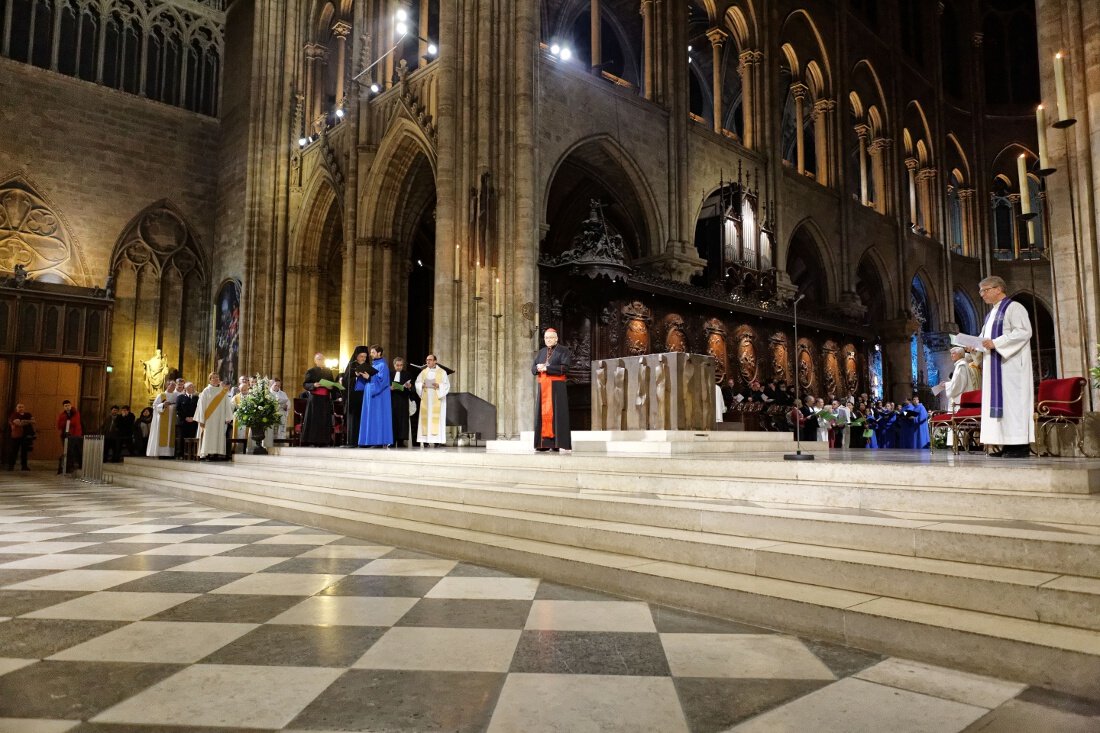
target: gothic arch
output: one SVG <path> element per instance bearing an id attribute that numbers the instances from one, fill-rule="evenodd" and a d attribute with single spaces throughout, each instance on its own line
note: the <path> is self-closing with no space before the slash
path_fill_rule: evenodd
<path id="1" fill-rule="evenodd" d="M 110 261 L 110 272 L 114 281 L 115 301 L 110 344 L 110 357 L 115 370 L 110 384 L 109 399 L 116 404 L 146 405 L 155 396 L 147 391 L 141 362 L 150 358 L 156 349 L 160 349 L 171 369 L 198 383 L 209 370 L 208 358 L 211 266 L 208 254 L 185 215 L 167 199 L 149 205 L 130 220 L 117 240 Z"/>
<path id="2" fill-rule="evenodd" d="M 397 115 L 374 156 L 366 190 L 361 199 L 361 218 L 365 227 L 364 236 L 396 241 L 400 228 L 397 221 L 397 211 L 403 197 L 403 189 L 410 174 L 423 156 L 430 168 L 433 181 L 436 177 L 436 160 L 434 148 L 417 125 L 405 115 Z"/>
<path id="3" fill-rule="evenodd" d="M 812 63 L 816 68 L 816 88 L 813 88 L 815 99 L 832 97 L 832 67 L 823 37 L 811 15 L 806 10 L 800 9 L 789 14 L 783 22 L 779 36 L 785 46 L 791 48 L 787 57 L 794 56 L 796 63 L 805 73 L 810 71 Z M 802 81 L 809 83 L 809 79 L 803 78 Z M 797 69 L 792 67 L 791 71 L 797 73 Z"/>
<path id="4" fill-rule="evenodd" d="M 927 271 L 922 266 L 914 274 L 910 281 L 912 291 L 921 293 L 923 302 L 917 302 L 926 311 L 919 314 L 913 313 L 922 322 L 922 331 L 936 331 L 941 321 L 939 317 L 940 303 L 933 288 L 932 279 Z"/>
<path id="5" fill-rule="evenodd" d="M 949 167 L 961 174 L 961 182 L 972 186 L 971 169 L 969 159 L 965 152 L 958 138 L 953 132 L 949 132 L 947 136 L 948 148 L 948 154 L 947 158 Z M 951 163 L 958 163 L 952 167 Z"/>
<path id="6" fill-rule="evenodd" d="M 725 24 L 732 32 L 740 50 L 760 48 L 759 35 L 756 10 L 752 0 L 736 0 L 725 12 Z"/>
<path id="7" fill-rule="evenodd" d="M 305 214 L 298 217 L 293 239 L 296 244 L 290 259 L 292 264 L 315 265 L 325 253 L 322 240 L 326 221 L 335 205 L 338 218 L 342 222 L 342 203 L 336 193 L 337 187 L 331 177 L 322 169 L 318 168 L 307 185 L 302 199 L 305 203 L 300 210 Z"/>
<path id="8" fill-rule="evenodd" d="M 788 240 L 783 259 L 785 269 L 795 286 L 807 294 L 807 303 L 824 306 L 834 299 L 832 287 L 836 281 L 835 268 L 826 239 L 817 224 L 808 216 L 794 227 Z"/>
<path id="9" fill-rule="evenodd" d="M 892 269 L 887 266 L 882 254 L 876 246 L 872 245 L 865 250 L 861 255 L 858 262 L 856 274 L 856 289 L 861 298 L 862 304 L 868 308 L 868 316 L 869 322 L 888 320 L 896 312 L 895 297 L 898 286 L 895 278 L 891 276 Z M 860 292 L 860 283 L 864 276 L 871 276 L 867 280 L 876 279 L 881 292 L 883 302 L 881 310 L 875 313 L 875 304 L 864 298 L 864 294 Z M 867 281 L 866 285 L 870 287 L 873 283 Z"/>
<path id="10" fill-rule="evenodd" d="M 623 209 L 622 223 L 632 231 L 620 231 L 629 246 L 634 238 L 634 256 L 644 257 L 656 254 L 660 248 L 662 228 L 658 213 L 659 208 L 644 172 L 629 153 L 609 135 L 597 134 L 577 141 L 565 151 L 551 169 L 543 195 L 541 210 L 544 222 L 550 222 L 554 195 L 560 192 L 556 186 L 565 167 L 573 167 L 589 178 Z M 584 213 L 587 213 L 587 201 L 583 201 Z"/>
<path id="11" fill-rule="evenodd" d="M 24 266 L 31 278 L 57 281 L 80 286 L 91 286 L 83 254 L 64 216 L 48 196 L 43 192 L 23 172 L 16 172 L 0 182 L 0 270 L 11 272 L 17 264 Z"/>

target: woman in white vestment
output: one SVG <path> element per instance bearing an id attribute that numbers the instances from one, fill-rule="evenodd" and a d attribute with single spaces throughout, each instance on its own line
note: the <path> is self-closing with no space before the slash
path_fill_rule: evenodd
<path id="1" fill-rule="evenodd" d="M 416 393 L 421 397 L 418 431 L 418 440 L 422 445 L 433 444 L 444 444 L 446 440 L 446 396 L 449 391 L 449 380 L 446 371 L 436 363 L 435 354 L 430 354 L 426 357 L 424 369 L 418 374 L 415 384 Z"/>
<path id="2" fill-rule="evenodd" d="M 153 417 L 149 427 L 149 437 L 147 442 L 145 456 L 150 457 L 172 457 L 174 453 L 175 437 L 175 403 L 178 398 L 175 381 L 169 380 L 164 384 L 164 391 L 158 394 L 152 405 Z"/>

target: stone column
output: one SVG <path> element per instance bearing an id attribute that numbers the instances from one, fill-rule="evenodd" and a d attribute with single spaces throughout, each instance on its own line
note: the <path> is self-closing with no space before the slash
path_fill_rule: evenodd
<path id="1" fill-rule="evenodd" d="M 864 206 L 868 206 L 870 202 L 869 197 L 868 174 L 868 145 L 870 134 L 870 127 L 864 124 L 860 124 L 855 127 L 855 131 L 858 139 L 859 151 L 860 197 L 861 202 Z"/>
<path id="2" fill-rule="evenodd" d="M 345 108 L 345 90 L 344 86 L 346 74 L 346 42 L 352 26 L 344 21 L 338 21 L 332 28 L 332 33 L 337 42 L 336 80 L 335 95 L 337 107 Z"/>
<path id="3" fill-rule="evenodd" d="M 957 192 L 960 204 L 962 224 L 962 255 L 967 256 L 974 256 L 972 250 L 977 239 L 974 229 L 974 201 L 975 189 L 969 188 L 967 189 L 959 189 Z"/>
<path id="4" fill-rule="evenodd" d="M 654 85 L 655 73 L 654 54 L 655 48 L 653 12 L 654 0 L 641 0 L 640 10 L 643 20 L 643 91 L 645 99 L 654 100 Z"/>
<path id="5" fill-rule="evenodd" d="M 305 124 L 307 133 L 311 135 L 314 131 L 314 123 L 319 113 L 321 94 L 318 69 L 321 65 L 321 60 L 326 49 L 322 44 L 308 43 L 303 48 L 305 63 L 305 77 L 307 91 L 305 105 Z"/>
<path id="6" fill-rule="evenodd" d="M 905 158 L 905 165 L 907 173 L 909 208 L 911 228 L 915 231 L 919 230 L 919 216 L 916 175 L 919 164 L 916 158 Z"/>
<path id="7" fill-rule="evenodd" d="M 430 4 L 429 0 L 420 0 L 420 4 L 418 16 L 418 22 L 419 28 L 418 33 L 420 40 L 418 52 L 420 60 L 423 61 L 428 54 L 429 34 L 429 22 Z"/>
<path id="8" fill-rule="evenodd" d="M 913 391 L 913 376 L 911 372 L 911 338 L 920 328 L 920 323 L 910 317 L 891 320 L 882 324 L 884 364 L 884 376 L 885 398 L 890 401 L 896 401 L 900 398 L 911 396 Z"/>
<path id="9" fill-rule="evenodd" d="M 921 224 L 927 236 L 935 238 L 939 233 L 938 220 L 934 213 L 937 208 L 933 205 L 937 200 L 937 171 L 933 168 L 921 168 L 916 175 L 918 183 L 918 195 L 920 199 L 920 210 L 923 220 Z"/>
<path id="10" fill-rule="evenodd" d="M 874 139 L 869 146 L 872 168 L 872 175 L 874 176 L 876 197 L 874 203 L 875 210 L 884 215 L 889 213 L 890 209 L 889 203 L 892 198 L 892 191 L 896 190 L 894 182 L 889 174 L 888 159 L 888 154 L 892 141 L 887 138 L 880 137 Z"/>
<path id="11" fill-rule="evenodd" d="M 799 174 L 805 174 L 805 151 L 804 128 L 804 105 L 809 92 L 808 87 L 800 82 L 795 82 L 791 87 L 791 92 L 795 100 L 796 138 L 796 169 Z"/>
<path id="12" fill-rule="evenodd" d="M 590 39 L 591 51 L 590 58 L 592 71 L 597 75 L 600 74 L 602 62 L 602 35 L 600 8 L 600 0 L 591 0 L 590 13 Z"/>
<path id="13" fill-rule="evenodd" d="M 742 144 L 749 149 L 755 149 L 759 146 L 757 126 L 758 107 L 762 98 L 758 95 L 757 78 L 762 52 L 749 50 L 742 52 L 739 57 L 738 71 L 741 77 L 742 89 L 743 132 Z"/>
<path id="14" fill-rule="evenodd" d="M 724 127 L 723 83 L 722 64 L 722 53 L 725 42 L 729 39 L 729 33 L 718 27 L 713 27 L 707 31 L 707 36 L 711 43 L 712 49 L 712 88 L 713 110 L 713 128 L 716 133 L 721 134 Z"/>
<path id="15" fill-rule="evenodd" d="M 832 146 L 831 128 L 836 102 L 830 99 L 818 99 L 813 106 L 813 115 L 815 126 L 814 133 L 815 137 L 816 179 L 820 184 L 827 186 L 832 185 L 831 169 L 834 163 L 830 154 Z"/>

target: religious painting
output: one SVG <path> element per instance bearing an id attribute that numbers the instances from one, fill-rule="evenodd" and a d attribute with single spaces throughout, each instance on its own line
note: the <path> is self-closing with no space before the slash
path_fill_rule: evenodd
<path id="1" fill-rule="evenodd" d="M 778 382 L 790 382 L 789 350 L 787 335 L 781 332 L 776 332 L 770 337 L 769 342 L 771 352 L 772 372 L 771 378 Z"/>
<path id="2" fill-rule="evenodd" d="M 847 343 L 843 346 L 844 368 L 844 374 L 845 384 L 849 395 L 855 395 L 859 393 L 860 373 L 858 353 L 853 343 Z"/>
<path id="3" fill-rule="evenodd" d="M 736 353 L 738 373 L 745 384 L 749 384 L 758 378 L 758 368 L 756 352 L 755 333 L 751 326 L 743 325 L 737 328 L 734 333 L 734 338 L 736 345 Z"/>
<path id="4" fill-rule="evenodd" d="M 684 353 L 688 352 L 687 339 L 685 332 L 685 322 L 683 317 L 676 313 L 671 313 L 665 317 L 663 323 L 665 335 L 664 338 L 664 350 L 666 353 L 677 352 Z"/>
<path id="5" fill-rule="evenodd" d="M 236 280 L 231 279 L 224 282 L 218 291 L 215 300 L 215 335 L 214 368 L 223 382 L 234 383 L 238 375 L 240 304 L 241 284 Z"/>
<path id="6" fill-rule="evenodd" d="M 839 348 L 835 341 L 827 340 L 823 347 L 823 368 L 824 386 L 826 394 L 840 398 L 844 397 L 844 383 L 842 379 L 838 352 Z"/>
<path id="7" fill-rule="evenodd" d="M 722 321 L 716 318 L 711 318 L 705 324 L 704 329 L 707 339 L 706 353 L 710 355 L 715 361 L 715 375 L 716 383 L 721 384 L 725 382 L 729 369 L 726 338 L 727 330 Z"/>
<path id="8" fill-rule="evenodd" d="M 650 345 L 649 324 L 653 321 L 650 309 L 641 302 L 636 300 L 621 309 L 625 323 L 625 350 L 627 355 L 639 356 L 650 352 Z"/>

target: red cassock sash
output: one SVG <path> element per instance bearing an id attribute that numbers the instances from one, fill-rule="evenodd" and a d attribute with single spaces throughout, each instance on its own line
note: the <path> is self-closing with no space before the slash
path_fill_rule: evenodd
<path id="1" fill-rule="evenodd" d="M 554 410 L 552 392 L 552 383 L 557 382 L 564 382 L 566 379 L 565 375 L 550 375 L 544 372 L 540 372 L 538 378 L 540 389 L 540 403 L 541 423 L 540 438 L 555 438 L 553 424 Z"/>
<path id="2" fill-rule="evenodd" d="M 329 389 L 324 387 L 315 387 L 310 393 L 319 396 L 327 396 L 329 393 Z"/>

